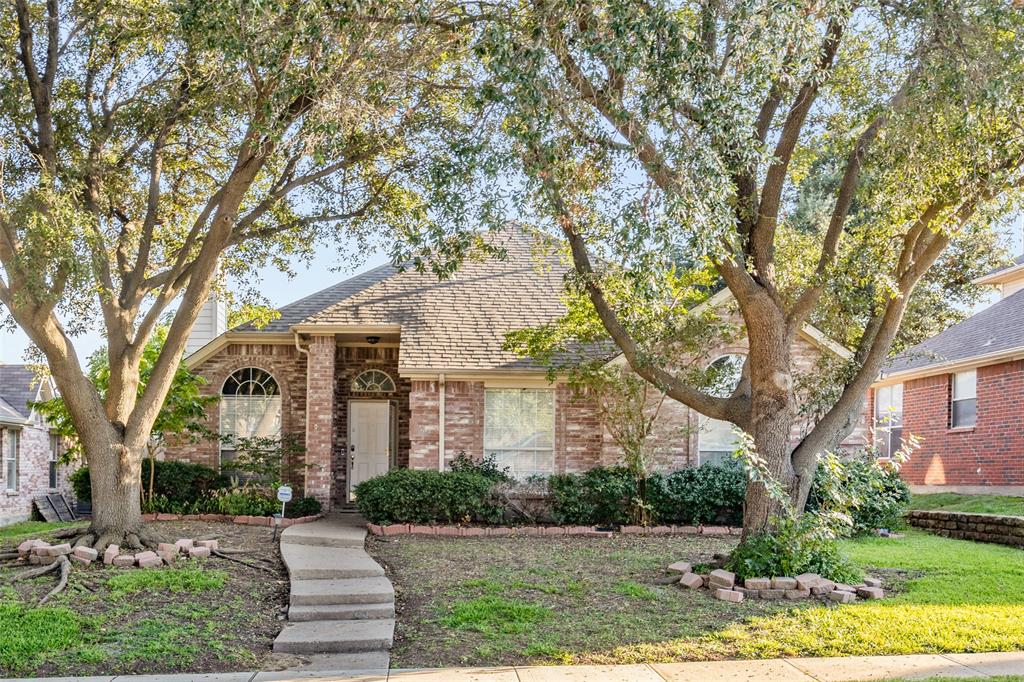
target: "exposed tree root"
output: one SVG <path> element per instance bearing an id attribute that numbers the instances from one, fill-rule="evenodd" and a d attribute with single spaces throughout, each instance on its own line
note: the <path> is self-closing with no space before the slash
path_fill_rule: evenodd
<path id="1" fill-rule="evenodd" d="M 102 553 L 111 545 L 116 545 L 126 550 L 139 551 L 146 549 L 155 549 L 163 539 L 157 534 L 143 526 L 135 530 L 125 532 L 111 531 L 98 531 L 94 529 L 78 529 L 75 539 L 70 542 L 74 547 L 81 546 L 89 546 Z"/>
<path id="2" fill-rule="evenodd" d="M 16 574 L 10 578 L 9 582 L 13 583 L 22 580 L 38 577 L 54 571 L 60 568 L 60 562 L 55 562 L 50 564 L 39 566 L 35 568 L 26 570 Z"/>
<path id="3" fill-rule="evenodd" d="M 77 547 L 81 546 L 92 547 L 92 546 L 96 539 L 95 535 L 92 533 L 87 533 L 82 535 L 75 539 L 72 546 Z"/>
<path id="4" fill-rule="evenodd" d="M 55 565 L 59 565 L 60 569 L 60 577 L 57 585 L 40 600 L 38 606 L 42 606 L 47 603 L 50 599 L 63 591 L 67 586 L 71 568 L 71 564 L 66 555 L 63 555 Z"/>
<path id="5" fill-rule="evenodd" d="M 81 534 L 82 529 L 78 527 L 70 527 L 68 528 L 60 529 L 50 533 L 51 536 L 58 539 L 66 539 L 75 537 Z"/>
<path id="6" fill-rule="evenodd" d="M 4 552 L 0 553 L 0 561 L 8 560 L 12 559 L 16 559 L 20 557 L 20 554 L 16 551 L 12 552 Z"/>
<path id="7" fill-rule="evenodd" d="M 277 575 L 277 570 L 267 566 L 261 565 L 251 562 L 226 554 L 219 550 L 212 550 L 211 554 L 216 557 L 244 565 L 248 567 L 269 572 Z"/>

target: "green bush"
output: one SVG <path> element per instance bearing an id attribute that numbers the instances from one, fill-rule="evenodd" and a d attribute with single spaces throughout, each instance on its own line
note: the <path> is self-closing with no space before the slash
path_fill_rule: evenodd
<path id="1" fill-rule="evenodd" d="M 312 516 L 321 512 L 322 508 L 321 502 L 314 497 L 300 497 L 294 499 L 286 505 L 286 518 L 298 518 L 306 516 Z"/>
<path id="2" fill-rule="evenodd" d="M 836 539 L 830 536 L 821 522 L 814 514 L 804 514 L 795 519 L 789 518 L 778 520 L 772 532 L 760 534 L 747 539 L 733 550 L 726 568 L 736 574 L 739 579 L 754 577 L 796 576 L 805 572 L 814 573 L 837 582 L 857 582 L 860 577 L 859 573 L 840 552 Z"/>
<path id="3" fill-rule="evenodd" d="M 215 470 L 199 464 L 175 460 L 155 461 L 154 480 L 154 496 L 161 496 L 168 508 L 159 510 L 174 513 L 188 513 L 179 511 L 188 508 L 208 498 L 212 491 L 228 486 L 228 479 Z M 76 497 L 83 501 L 91 501 L 91 485 L 88 466 L 83 466 L 72 473 L 69 480 Z M 149 478 L 150 460 L 144 459 L 142 463 L 141 481 L 143 490 L 148 490 Z"/>
<path id="4" fill-rule="evenodd" d="M 833 467 L 824 462 L 817 470 L 806 508 L 810 512 L 829 507 L 841 508 L 850 516 L 854 534 L 871 533 L 880 528 L 890 529 L 902 527 L 911 498 L 909 487 L 899 476 L 898 469 L 880 462 L 868 452 L 853 458 L 840 460 Z"/>
<path id="5" fill-rule="evenodd" d="M 494 522 L 500 518 L 501 509 L 491 501 L 490 490 L 495 483 L 493 479 L 476 472 L 394 469 L 385 474 L 358 484 L 354 490 L 359 511 L 369 521 L 375 523 L 458 523 L 475 521 Z"/>
<path id="6" fill-rule="evenodd" d="M 276 499 L 276 488 L 257 485 L 247 485 L 239 487 L 215 491 L 212 497 L 212 512 L 229 515 L 254 516 L 271 516 L 280 512 L 281 503 Z"/>
<path id="7" fill-rule="evenodd" d="M 716 523 L 730 525 L 738 525 L 742 523 L 743 510 L 747 481 L 745 472 L 735 464 L 720 465 L 704 464 L 698 467 L 682 469 L 666 475 L 654 474 L 647 482 L 647 501 L 651 505 L 653 518 L 657 523 L 691 525 Z"/>
<path id="8" fill-rule="evenodd" d="M 552 476 L 547 480 L 552 497 L 552 516 L 558 523 L 588 525 L 617 525 L 629 523 L 632 503 L 637 494 L 636 478 L 626 467 L 598 467 L 581 474 L 564 474 Z"/>
<path id="9" fill-rule="evenodd" d="M 511 481 L 510 468 L 499 466 L 493 456 L 487 456 L 480 460 L 475 459 L 467 455 L 464 451 L 460 451 L 449 465 L 449 470 L 454 472 L 475 473 L 495 481 Z"/>

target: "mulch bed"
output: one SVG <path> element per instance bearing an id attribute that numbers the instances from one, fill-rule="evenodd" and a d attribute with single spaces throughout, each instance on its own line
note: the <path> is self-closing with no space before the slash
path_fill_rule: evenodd
<path id="1" fill-rule="evenodd" d="M 287 575 L 272 528 L 199 521 L 152 522 L 149 526 L 168 543 L 180 538 L 217 539 L 222 550 L 245 550 L 231 556 L 268 567 L 267 571 L 218 557 L 202 560 L 180 558 L 173 566 L 155 569 L 115 568 L 98 562 L 88 566 L 74 564 L 67 590 L 50 603 L 55 607 L 68 607 L 83 619 L 82 641 L 61 650 L 40 655 L 32 670 L 6 670 L 0 663 L 0 676 L 29 673 L 40 676 L 110 674 L 218 672 L 258 668 L 270 658 L 273 640 L 283 627 L 288 595 Z M 228 575 L 223 586 L 199 591 L 154 589 L 119 594 L 107 584 L 111 577 L 129 572 L 176 570 L 189 567 L 206 572 L 222 571 Z M 17 600 L 31 607 L 55 584 L 53 575 L 13 584 Z M 18 569 L 3 568 L 0 585 Z"/>

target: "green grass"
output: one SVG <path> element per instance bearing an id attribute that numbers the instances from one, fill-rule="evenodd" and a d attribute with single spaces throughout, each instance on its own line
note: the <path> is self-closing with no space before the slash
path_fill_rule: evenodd
<path id="1" fill-rule="evenodd" d="M 1024 517 L 1024 497 L 1018 497 L 987 495 L 965 495 L 953 493 L 914 494 L 910 505 L 912 509 L 927 510 L 936 510 L 1016 516 Z"/>
<path id="2" fill-rule="evenodd" d="M 173 592 L 199 592 L 223 587 L 228 577 L 226 572 L 218 570 L 205 570 L 193 567 L 185 568 L 166 568 L 158 570 L 142 570 L 120 573 L 108 579 L 107 586 L 113 593 L 119 594 L 158 590 L 167 590 Z"/>
<path id="3" fill-rule="evenodd" d="M 81 524 L 83 522 L 55 522 L 53 523 L 41 521 L 25 521 L 16 524 L 0 527 L 0 541 L 28 539 L 30 537 L 36 537 L 63 528 L 77 524 Z"/>
<path id="4" fill-rule="evenodd" d="M 0 669 L 15 670 L 27 670 L 42 656 L 50 652 L 69 649 L 86 643 L 91 637 L 92 622 L 66 607 L 29 608 L 17 602 L 3 600 L 0 604 Z"/>
<path id="5" fill-rule="evenodd" d="M 676 560 L 705 561 L 714 553 L 728 549 L 729 538 L 710 545 L 707 538 L 618 538 L 607 540 L 503 539 L 466 541 L 419 538 L 371 544 L 371 550 L 394 567 L 396 585 L 403 600 L 393 657 L 398 668 L 451 665 L 500 665 L 543 662 L 602 664 L 790 656 L 829 656 L 1024 650 L 1024 552 L 1014 548 L 942 538 L 911 529 L 901 538 L 870 538 L 842 541 L 842 549 L 855 566 L 883 580 L 888 595 L 884 600 L 841 605 L 816 601 L 785 602 L 746 601 L 737 605 L 716 601 L 705 591 L 692 591 L 656 584 L 666 565 Z M 506 606 L 547 608 L 547 615 L 525 628 Z"/>

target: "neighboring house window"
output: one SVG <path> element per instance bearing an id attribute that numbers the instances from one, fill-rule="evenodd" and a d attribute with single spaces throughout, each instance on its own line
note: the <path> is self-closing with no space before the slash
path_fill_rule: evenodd
<path id="1" fill-rule="evenodd" d="M 277 382 L 269 372 L 255 367 L 248 367 L 236 371 L 229 376 L 222 389 L 220 417 L 220 435 L 238 438 L 280 438 L 282 406 L 280 392 Z M 220 457 L 222 467 L 237 456 L 231 442 L 222 442 Z"/>
<path id="2" fill-rule="evenodd" d="M 902 447 L 903 409 L 903 384 L 880 387 L 875 391 L 875 405 L 874 424 L 876 447 L 877 452 L 880 457 L 890 457 Z"/>
<path id="3" fill-rule="evenodd" d="M 730 422 L 699 415 L 698 450 L 699 465 L 706 463 L 720 465 L 731 461 L 739 442 L 735 432 L 735 425 Z M 718 397 L 728 397 L 739 383 L 745 358 L 743 355 L 731 354 L 720 357 L 709 365 L 708 371 L 711 382 L 708 392 Z"/>
<path id="4" fill-rule="evenodd" d="M 9 429 L 5 430 L 4 449 L 4 469 L 5 489 L 8 491 L 18 491 L 18 462 L 20 431 Z"/>
<path id="5" fill-rule="evenodd" d="M 359 374 L 354 380 L 352 386 L 353 392 L 373 392 L 380 393 L 393 392 L 396 390 L 394 381 L 388 374 L 380 370 L 374 369 L 370 369 Z"/>
<path id="6" fill-rule="evenodd" d="M 56 434 L 50 434 L 49 465 L 49 489 L 56 489 L 58 485 L 58 466 L 61 453 L 61 437 Z"/>
<path id="7" fill-rule="evenodd" d="M 519 479 L 534 475 L 546 475 L 554 473 L 554 391 L 550 389 L 485 389 L 484 439 L 484 450 L 487 455 L 493 457 L 500 466 L 509 468 L 512 475 Z"/>
<path id="8" fill-rule="evenodd" d="M 953 375 L 952 386 L 951 415 L 951 428 L 973 427 L 976 422 L 977 411 L 976 392 L 976 370 L 960 372 Z"/>

